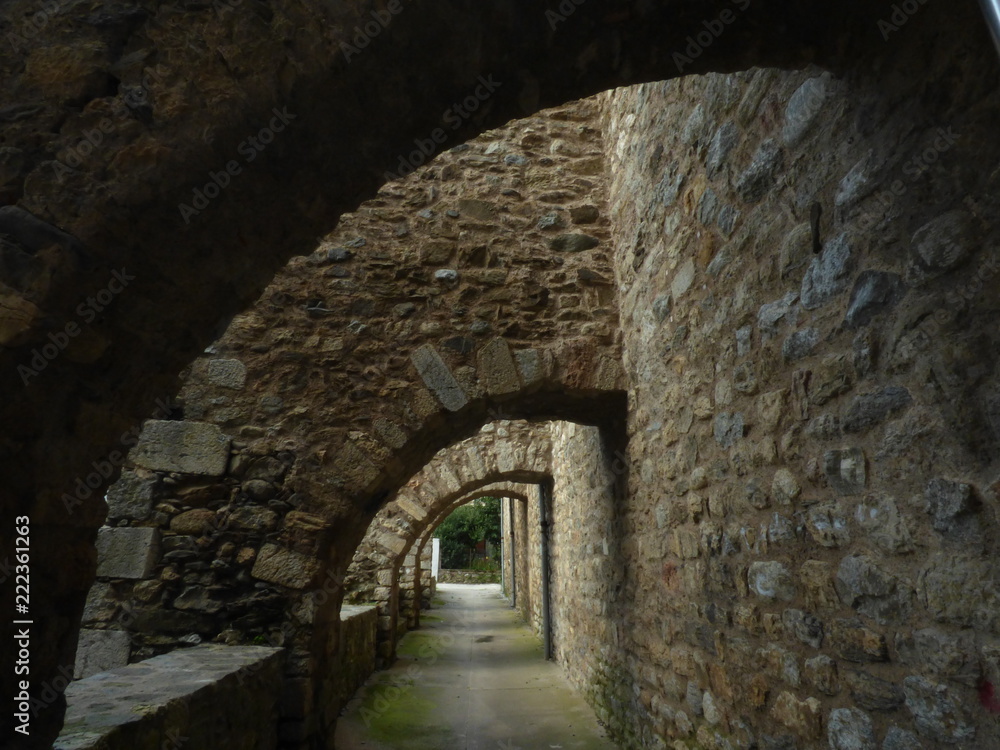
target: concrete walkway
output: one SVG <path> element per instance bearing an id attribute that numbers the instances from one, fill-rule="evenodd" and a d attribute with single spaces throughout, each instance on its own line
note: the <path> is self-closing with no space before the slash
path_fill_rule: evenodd
<path id="1" fill-rule="evenodd" d="M 388 670 L 375 674 L 347 707 L 337 726 L 336 750 L 530 750 L 556 748 L 567 750 L 612 750 L 616 748 L 598 725 L 591 709 L 569 686 L 558 665 L 543 660 L 541 643 L 500 595 L 499 585 L 439 584 L 435 608 L 423 616 L 421 628 L 406 635 L 399 644 L 397 662 Z"/>

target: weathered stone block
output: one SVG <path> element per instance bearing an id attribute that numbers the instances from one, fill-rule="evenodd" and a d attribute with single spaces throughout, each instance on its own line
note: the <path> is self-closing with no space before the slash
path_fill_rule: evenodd
<path id="1" fill-rule="evenodd" d="M 830 641 L 832 646 L 842 659 L 853 662 L 882 662 L 888 660 L 888 650 L 885 638 L 882 634 L 865 627 L 859 619 L 837 619 L 832 622 L 830 632 Z"/>
<path id="2" fill-rule="evenodd" d="M 935 628 L 922 628 L 912 632 L 909 636 L 899 633 L 896 638 L 895 645 L 900 661 L 916 669 L 951 679 L 969 686 L 977 686 L 982 674 L 973 635 L 967 632 L 951 633 Z"/>
<path id="3" fill-rule="evenodd" d="M 237 390 L 243 389 L 246 383 L 247 373 L 247 367 L 238 359 L 213 359 L 199 364 L 199 374 L 209 383 L 216 386 Z"/>
<path id="4" fill-rule="evenodd" d="M 945 685 L 933 682 L 921 676 L 911 676 L 904 679 L 903 684 L 906 706 L 913 716 L 918 731 L 933 740 L 948 744 L 953 744 L 972 739 L 976 734 L 976 729 L 972 722 L 967 705 Z"/>
<path id="5" fill-rule="evenodd" d="M 751 564 L 748 574 L 748 584 L 751 590 L 762 597 L 787 601 L 794 599 L 796 595 L 796 589 L 793 577 L 785 565 L 775 561 L 755 562 Z"/>
<path id="6" fill-rule="evenodd" d="M 906 272 L 907 280 L 913 284 L 919 284 L 943 274 L 959 266 L 972 252 L 975 246 L 976 231 L 973 218 L 965 209 L 958 209 L 944 214 L 928 222 L 913 235 L 911 247 L 912 253 L 912 261 Z"/>
<path id="7" fill-rule="evenodd" d="M 794 325 L 795 304 L 800 296 L 794 292 L 789 292 L 780 300 L 762 305 L 758 311 L 757 320 L 762 333 L 765 337 L 774 335 L 777 331 L 778 325 L 787 320 L 791 320 Z"/>
<path id="8" fill-rule="evenodd" d="M 719 445 L 725 448 L 732 447 L 738 440 L 742 439 L 745 427 L 742 413 L 721 413 L 715 418 L 713 430 L 714 436 Z"/>
<path id="9" fill-rule="evenodd" d="M 956 555 L 952 556 L 935 556 L 930 559 L 918 582 L 920 598 L 936 620 L 962 626 L 974 626 L 997 632 L 1000 628 L 1000 588 L 994 561 Z"/>
<path id="10" fill-rule="evenodd" d="M 260 532 L 266 532 L 274 530 L 277 526 L 279 517 L 277 513 L 269 509 L 257 506 L 245 506 L 235 509 L 228 518 L 228 526 L 236 530 L 246 530 Z"/>
<path id="11" fill-rule="evenodd" d="M 835 205 L 844 212 L 850 209 L 875 190 L 876 182 L 872 175 L 876 168 L 874 150 L 870 149 L 862 159 L 858 160 L 839 184 L 835 197 Z"/>
<path id="12" fill-rule="evenodd" d="M 776 174 L 782 164 L 783 156 L 781 147 L 775 140 L 769 139 L 762 143 L 755 154 L 750 165 L 737 181 L 736 188 L 737 193 L 745 203 L 755 203 L 759 201 L 774 187 Z"/>
<path id="13" fill-rule="evenodd" d="M 864 503 L 858 506 L 855 516 L 860 525 L 869 533 L 872 540 L 882 549 L 888 552 L 900 554 L 913 550 L 913 538 L 906 519 L 900 512 L 894 499 L 884 495 L 866 497 Z"/>
<path id="14" fill-rule="evenodd" d="M 68 707 L 63 731 L 53 747 L 59 750 L 83 750 L 87 748 L 153 748 L 176 747 L 207 748 L 220 746 L 220 730 L 228 744 L 237 747 L 277 747 L 278 701 L 281 691 L 284 649 L 249 646 L 201 645 L 191 649 L 183 649 L 71 683 L 66 691 Z"/>
<path id="15" fill-rule="evenodd" d="M 556 252 L 577 253 L 586 251 L 598 246 L 600 242 L 597 238 L 583 233 L 566 233 L 558 236 L 552 239 L 549 244 L 551 249 Z"/>
<path id="16" fill-rule="evenodd" d="M 783 505 L 791 505 L 799 496 L 801 492 L 801 487 L 792 472 L 784 468 L 776 470 L 772 483 L 772 494 L 779 503 Z"/>
<path id="17" fill-rule="evenodd" d="M 835 709 L 831 712 L 828 723 L 828 739 L 831 750 L 877 750 L 877 742 L 873 723 L 870 717 L 858 709 L 849 708 L 847 709 Z"/>
<path id="18" fill-rule="evenodd" d="M 677 300 L 690 288 L 694 281 L 696 270 L 693 259 L 688 258 L 674 273 L 671 283 L 671 295 L 673 300 Z"/>
<path id="19" fill-rule="evenodd" d="M 813 258 L 803 280 L 800 294 L 802 307 L 808 310 L 814 310 L 824 305 L 845 289 L 852 265 L 852 252 L 848 236 L 844 233 L 827 243 L 820 256 Z"/>
<path id="20" fill-rule="evenodd" d="M 181 535 L 200 536 L 210 534 L 219 527 L 214 511 L 206 509 L 193 509 L 179 514 L 170 521 L 170 530 Z"/>
<path id="21" fill-rule="evenodd" d="M 782 356 L 786 362 L 793 362 L 809 355 L 819 342 L 820 335 L 818 329 L 814 328 L 807 328 L 794 332 L 787 337 L 782 346 Z"/>
<path id="22" fill-rule="evenodd" d="M 714 177 L 725 164 L 727 159 L 740 140 L 740 129 L 731 121 L 727 121 L 717 129 L 709 147 L 706 159 L 706 167 L 710 177 Z"/>
<path id="23" fill-rule="evenodd" d="M 823 358 L 819 364 L 813 368 L 812 375 L 809 385 L 809 400 L 813 405 L 821 406 L 837 396 L 847 392 L 853 386 L 854 374 L 850 359 L 844 353 Z"/>
<path id="24" fill-rule="evenodd" d="M 225 604 L 210 591 L 202 586 L 188 586 L 174 599 L 173 606 L 180 610 L 190 610 L 212 614 L 219 612 Z"/>
<path id="25" fill-rule="evenodd" d="M 149 528 L 117 527 L 104 527 L 98 530 L 97 544 L 98 560 L 97 577 L 136 579 L 144 579 L 150 576 L 158 558 L 160 533 L 157 529 Z"/>
<path id="26" fill-rule="evenodd" d="M 145 519 L 150 514 L 152 507 L 153 492 L 156 482 L 154 477 L 145 478 L 132 471 L 124 470 L 118 480 L 108 489 L 107 498 L 109 510 L 108 514 L 111 519 L 124 518 L 139 520 Z"/>
<path id="27" fill-rule="evenodd" d="M 809 560 L 802 564 L 800 571 L 800 579 L 806 591 L 806 603 L 812 610 L 826 610 L 840 607 L 840 602 L 834 586 L 832 566 L 828 563 L 816 560 Z"/>
<path id="28" fill-rule="evenodd" d="M 824 635 L 823 623 L 818 618 L 811 614 L 797 609 L 787 609 L 782 615 L 782 621 L 787 633 L 800 641 L 818 649 L 822 646 Z"/>
<path id="29" fill-rule="evenodd" d="M 489 222 L 495 220 L 497 208 L 495 203 L 477 199 L 460 199 L 457 204 L 459 211 L 464 215 L 475 220 Z"/>
<path id="30" fill-rule="evenodd" d="M 856 433 L 865 431 L 870 429 L 911 404 L 913 400 L 909 390 L 903 387 L 894 386 L 884 388 L 878 391 L 857 396 L 852 402 L 842 421 L 842 426 L 845 433 Z"/>
<path id="31" fill-rule="evenodd" d="M 138 465 L 151 470 L 215 476 L 220 476 L 225 473 L 229 457 L 230 439 L 222 433 L 219 427 L 213 424 L 181 421 L 166 421 L 150 420 L 145 423 L 138 443 L 131 454 L 132 460 Z"/>
<path id="32" fill-rule="evenodd" d="M 252 577 L 291 588 L 300 589 L 308 588 L 316 579 L 322 567 L 319 560 L 272 544 L 265 544 L 260 551 L 251 572 Z"/>
<path id="33" fill-rule="evenodd" d="M 838 694 L 840 690 L 837 665 L 835 661 L 826 655 L 819 655 L 805 661 L 805 676 L 809 683 L 823 694 L 831 696 Z"/>
<path id="34" fill-rule="evenodd" d="M 836 548 L 846 545 L 850 540 L 850 535 L 847 516 L 842 513 L 837 503 L 826 503 L 810 508 L 806 516 L 806 529 L 815 542 L 823 547 Z"/>
<path id="35" fill-rule="evenodd" d="M 848 308 L 845 317 L 846 327 L 853 329 L 868 325 L 876 315 L 892 310 L 904 296 L 906 290 L 901 277 L 896 274 L 869 270 L 861 273 L 856 281 L 851 293 Z"/>
<path id="36" fill-rule="evenodd" d="M 489 395 L 500 395 L 516 393 L 521 387 L 518 369 L 508 344 L 504 339 L 498 337 L 491 340 L 480 349 L 477 356 L 477 368 L 480 379 Z"/>
<path id="37" fill-rule="evenodd" d="M 81 679 L 97 673 L 124 666 L 128 663 L 131 645 L 129 633 L 118 630 L 103 630 L 81 629 L 78 642 L 75 667 L 73 675 L 75 679 Z"/>
<path id="38" fill-rule="evenodd" d="M 903 691 L 899 686 L 892 682 L 878 678 L 866 672 L 858 670 L 849 670 L 845 675 L 844 680 L 850 692 L 852 699 L 862 708 L 873 711 L 892 711 L 902 706 L 904 699 Z"/>
<path id="39" fill-rule="evenodd" d="M 916 735 L 893 725 L 887 732 L 881 750 L 923 750 L 924 746 Z"/>
<path id="40" fill-rule="evenodd" d="M 850 555 L 844 558 L 839 565 L 835 585 L 844 604 L 854 608 L 881 624 L 897 623 L 907 618 L 910 612 L 913 596 L 913 588 L 882 570 L 870 557 Z"/>
<path id="41" fill-rule="evenodd" d="M 451 411 L 457 411 L 468 403 L 468 397 L 438 352 L 429 345 L 424 345 L 413 352 L 411 356 L 412 361 L 423 381 L 444 407 Z"/>
<path id="42" fill-rule="evenodd" d="M 120 606 L 110 584 L 98 581 L 93 584 L 88 593 L 82 618 L 82 622 L 86 624 L 110 621 L 116 614 Z"/>
<path id="43" fill-rule="evenodd" d="M 820 112 L 830 93 L 830 73 L 808 79 L 802 83 L 789 99 L 782 131 L 782 139 L 790 146 L 794 146 L 801 142 L 811 127 L 816 121 Z"/>
<path id="44" fill-rule="evenodd" d="M 929 480 L 924 493 L 927 511 L 931 516 L 934 529 L 943 533 L 949 533 L 970 525 L 968 515 L 975 510 L 975 502 L 970 485 L 938 478 Z"/>
<path id="45" fill-rule="evenodd" d="M 771 711 L 771 715 L 775 720 L 800 737 L 806 739 L 818 739 L 822 733 L 822 724 L 821 703 L 815 698 L 809 698 L 805 700 L 799 700 L 791 693 L 786 691 L 779 694 Z"/>

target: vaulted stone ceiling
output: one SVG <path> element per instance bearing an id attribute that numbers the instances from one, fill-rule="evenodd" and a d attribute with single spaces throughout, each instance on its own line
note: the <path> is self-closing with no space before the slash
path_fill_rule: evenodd
<path id="1" fill-rule="evenodd" d="M 12 239 L 7 252 L 31 270 L 6 281 L 1 371 L 4 391 L 20 394 L 2 407 L 5 423 L 13 426 L 2 447 L 10 492 L 23 504 L 42 480 L 57 497 L 64 481 L 102 453 L 108 441 L 155 408 L 155 399 L 176 391 L 175 374 L 220 331 L 228 317 L 251 302 L 290 254 L 310 252 L 342 211 L 357 206 L 421 144 L 442 134 L 445 147 L 514 117 L 618 85 L 708 70 L 731 70 L 758 64 L 849 63 L 877 34 L 878 3 L 624 2 L 557 6 L 552 13 L 532 2 L 405 3 L 380 10 L 361 3 L 243 2 L 224 0 L 192 6 L 146 3 L 47 5 L 26 0 L 6 4 L 3 32 L 11 42 L 0 55 L 8 105 L 3 112 L 4 200 L 71 234 L 80 244 L 54 234 L 20 214 L 3 214 L 2 231 Z M 672 57 L 724 14 L 735 14 L 725 33 L 694 50 L 690 67 Z M 51 343 L 68 351 L 26 374 L 35 350 Z M 57 478 L 41 465 L 53 450 L 62 453 L 68 473 Z M 72 323 L 85 329 L 63 345 L 52 341 Z M 116 294 L 115 271 L 128 279 L 127 293 Z M 376 34 L 372 14 L 392 22 Z"/>

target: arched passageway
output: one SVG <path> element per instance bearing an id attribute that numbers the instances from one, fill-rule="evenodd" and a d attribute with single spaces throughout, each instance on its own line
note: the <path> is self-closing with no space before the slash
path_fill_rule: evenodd
<path id="1" fill-rule="evenodd" d="M 382 611 L 383 658 L 392 659 L 395 640 L 414 617 L 410 612 L 400 613 L 400 592 L 399 575 L 409 555 L 420 553 L 421 541 L 455 508 L 471 500 L 496 483 L 544 481 L 551 473 L 551 447 L 548 437 L 548 425 L 505 421 L 486 424 L 479 434 L 454 445 L 436 455 L 375 518 L 358 548 L 346 582 L 349 591 L 354 590 L 362 598 L 370 592 Z M 411 612 L 415 602 L 410 599 Z"/>
<path id="2" fill-rule="evenodd" d="M 535 485 L 523 483 L 503 482 L 485 486 L 462 498 L 444 510 L 435 521 L 427 526 L 416 538 L 397 573 L 400 592 L 400 611 L 406 615 L 408 628 L 419 626 L 421 610 L 427 607 L 433 592 L 428 566 L 433 558 L 433 546 L 432 539 L 436 536 L 438 528 L 450 514 L 465 504 L 488 498 L 508 502 L 528 502 Z M 503 563 L 507 558 L 503 557 L 505 551 L 501 546 L 499 560 Z M 503 525 L 503 510 L 501 506 L 501 525 Z M 506 595 L 509 591 L 509 586 L 504 589 Z"/>
<path id="3" fill-rule="evenodd" d="M 150 656 L 195 636 L 245 642 L 257 638 L 306 654 L 314 676 L 333 668 L 341 585 L 351 554 L 374 514 L 439 449 L 497 416 L 568 417 L 624 428 L 624 401 L 602 193 L 597 189 L 603 157 L 591 101 L 499 131 L 448 155 L 352 216 L 308 259 L 289 265 L 251 311 L 234 319 L 223 336 L 185 373 L 185 383 L 170 419 L 149 424 L 115 496 L 109 525 L 100 532 L 107 544 L 139 534 L 166 538 L 151 567 L 141 566 L 138 582 L 105 573 L 93 594 L 87 628 L 124 628 L 132 633 L 132 657 Z M 329 715 L 316 721 L 333 724 L 335 701 L 319 690 L 311 699 Z M 520 151 L 554 147 L 558 153 L 534 163 Z M 512 461 L 508 454 L 487 461 L 497 478 Z M 298 724 L 316 708 L 298 709 L 288 721 Z M 524 264 L 522 248 L 537 247 L 537 257 Z M 565 241 L 584 241 L 588 246 L 560 249 Z M 555 204 L 542 199 L 546 190 L 561 196 Z M 500 161 L 497 149 L 518 159 Z M 74 513 L 84 500 L 69 498 Z"/>
<path id="4" fill-rule="evenodd" d="M 614 627 L 628 657 L 619 667 L 638 694 L 616 696 L 620 722 L 637 740 L 735 737 L 741 742 L 816 744 L 850 731 L 874 742 L 990 742 L 991 687 L 998 683 L 990 605 L 997 575 L 990 561 L 996 435 L 991 263 L 995 233 L 992 120 L 996 118 L 995 61 L 971 3 L 955 8 L 926 7 L 888 28 L 889 5 L 843 6 L 813 16 L 813 6 L 754 5 L 750 30 L 726 35 L 702 50 L 698 65 L 730 69 L 761 61 L 841 60 L 843 76 L 760 71 L 619 92 L 607 101 L 615 270 L 626 367 L 610 391 L 629 390 L 629 464 L 641 482 L 627 494 L 622 548 L 630 561 L 620 595 L 632 602 L 669 602 L 671 609 L 635 607 Z M 16 214 L 7 248 L 34 270 L 5 291 L 4 391 L 25 395 L 4 404 L 5 530 L 15 515 L 29 514 L 37 550 L 63 550 L 58 559 L 39 552 L 34 561 L 39 588 L 35 673 L 43 682 L 68 660 L 84 594 L 93 576 L 92 533 L 103 515 L 96 493 L 68 517 L 62 499 L 110 453 L 133 417 L 149 413 L 155 392 L 172 393 L 176 373 L 218 331 L 214 324 L 256 295 L 277 262 L 334 221 L 338 197 L 365 195 L 366 149 L 335 155 L 323 136 L 351 145 L 371 132 L 355 125 L 361 106 L 338 119 L 324 106 L 308 107 L 304 140 L 266 154 L 195 229 L 175 232 L 177 203 L 159 199 L 204 180 L 205 164 L 232 153 L 246 135 L 244 113 L 270 111 L 275 91 L 248 74 L 240 105 L 204 109 L 204 119 L 184 115 L 200 85 L 174 74 L 158 91 L 149 132 L 142 111 L 124 118 L 115 147 L 60 183 L 46 175 L 53 161 L 106 108 L 122 105 L 117 82 L 133 80 L 162 47 L 168 62 L 218 60 L 221 79 L 240 78 L 234 45 L 180 45 L 192 23 L 211 31 L 261 23 L 276 34 L 298 27 L 285 13 L 249 17 L 199 12 L 185 19 L 113 13 L 71 74 L 49 64 L 75 46 L 69 15 L 52 20 L 67 44 L 42 46 L 7 66 L 23 107 L 5 113 L 14 175 L 11 199 L 76 235 L 98 262 L 94 277 L 70 271 L 77 244 Z M 668 25 L 649 22 L 659 14 L 696 7 L 665 3 L 644 16 L 581 6 L 551 38 L 562 58 L 538 78 L 547 97 L 550 72 L 571 88 L 620 83 L 669 67 L 668 54 L 642 61 Z M 22 391 L 20 366 L 75 319 L 81 286 L 107 298 L 111 263 L 139 262 L 136 285 Z M 370 513 L 447 439 L 417 426 L 435 439 L 417 445 L 386 486 L 336 500 Z M 507 399 L 488 393 L 456 417 L 443 405 L 426 416 L 462 437 Z M 572 384 L 554 375 L 553 391 L 566 391 L 565 412 L 594 394 L 594 349 L 553 362 L 582 363 Z M 340 88 L 291 63 L 270 68 L 306 106 Z M 862 690 L 896 675 L 904 681 L 881 709 Z M 303 23 L 295 45 L 268 47 L 275 55 L 302 54 L 320 26 Z M 464 393 L 469 365 L 433 346 Z M 348 460 L 349 487 L 369 490 L 367 462 Z M 457 52 L 441 64 L 449 94 L 468 78 L 446 75 L 452 65 L 475 69 Z M 397 111 L 386 120 L 408 146 L 416 122 Z M 523 416 L 552 416 L 522 381 Z M 104 50 L 123 55 L 112 76 L 90 74 Z M 58 724 L 59 699 L 45 706 L 38 743 Z M 940 641 L 962 656 L 947 664 L 928 660 Z M 463 49 L 494 50 L 507 40 L 463 38 Z M 349 428 L 330 443 L 337 456 L 351 454 Z M 425 96 L 428 117 L 440 117 L 440 97 Z M 825 627 L 818 642 L 809 615 Z M 779 652 L 759 641 L 780 638 Z M 301 174 L 303 193 L 288 189 Z"/>

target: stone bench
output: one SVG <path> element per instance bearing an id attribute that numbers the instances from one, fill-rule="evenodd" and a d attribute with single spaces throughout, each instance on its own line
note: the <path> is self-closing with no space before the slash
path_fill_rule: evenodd
<path id="1" fill-rule="evenodd" d="M 276 746 L 279 704 L 282 689 L 284 649 L 250 646 L 199 645 L 91 676 L 66 687 L 67 710 L 63 729 L 53 750 L 152 750 L 225 747 L 267 748 Z"/>

